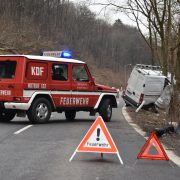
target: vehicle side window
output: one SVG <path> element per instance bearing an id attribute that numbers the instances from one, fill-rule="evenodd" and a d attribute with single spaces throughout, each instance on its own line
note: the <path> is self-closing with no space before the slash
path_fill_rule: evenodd
<path id="1" fill-rule="evenodd" d="M 6 60 L 8 61 L 1 61 L 0 64 L 0 78 L 4 79 L 8 78 L 6 79 L 13 79 L 15 75 L 16 65 L 16 61 L 10 61 Z"/>
<path id="2" fill-rule="evenodd" d="M 88 82 L 89 80 L 88 74 L 84 66 L 82 65 L 74 65 L 73 68 L 73 80 L 75 81 Z"/>
<path id="3" fill-rule="evenodd" d="M 67 81 L 68 77 L 68 66 L 65 64 L 53 64 L 52 67 L 52 80 Z"/>

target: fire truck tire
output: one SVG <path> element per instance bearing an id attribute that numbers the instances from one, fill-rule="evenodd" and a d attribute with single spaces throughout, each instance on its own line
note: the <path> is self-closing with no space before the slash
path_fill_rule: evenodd
<path id="1" fill-rule="evenodd" d="M 52 111 L 51 104 L 48 99 L 41 97 L 43 98 L 38 98 L 34 100 L 30 108 L 27 112 L 27 114 L 29 121 L 36 124 L 39 123 L 45 123 L 49 121 L 51 114 Z"/>
<path id="2" fill-rule="evenodd" d="M 65 110 L 65 116 L 68 121 L 71 121 L 75 119 L 76 115 L 76 111 L 71 110 L 67 110 L 66 112 Z"/>
<path id="3" fill-rule="evenodd" d="M 3 122 L 9 122 L 10 121 L 15 117 L 16 113 L 14 111 L 8 110 L 3 110 L 5 111 L 0 111 L 0 121 Z"/>
<path id="4" fill-rule="evenodd" d="M 101 103 L 99 109 L 99 113 L 101 117 L 102 115 L 102 117 L 105 122 L 109 122 L 111 120 L 112 112 L 112 107 L 111 100 L 109 99 L 104 99 Z"/>

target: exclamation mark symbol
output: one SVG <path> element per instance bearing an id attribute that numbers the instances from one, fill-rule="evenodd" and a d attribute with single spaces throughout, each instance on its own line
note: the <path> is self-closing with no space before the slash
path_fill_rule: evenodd
<path id="1" fill-rule="evenodd" d="M 97 128 L 97 136 L 96 140 L 99 141 L 100 140 L 99 135 L 100 137 L 100 128 Z"/>

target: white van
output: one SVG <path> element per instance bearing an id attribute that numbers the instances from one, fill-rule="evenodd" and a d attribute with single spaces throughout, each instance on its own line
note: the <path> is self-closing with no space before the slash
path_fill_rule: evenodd
<path id="1" fill-rule="evenodd" d="M 144 106 L 150 106 L 155 103 L 155 102 L 161 94 L 165 86 L 167 81 L 167 77 L 163 75 L 160 67 L 159 66 L 155 66 L 147 65 L 137 64 L 133 69 L 128 80 L 126 89 L 125 90 L 122 95 L 123 98 L 126 104 L 126 105 L 130 105 L 135 106 L 137 107 L 143 103 Z"/>

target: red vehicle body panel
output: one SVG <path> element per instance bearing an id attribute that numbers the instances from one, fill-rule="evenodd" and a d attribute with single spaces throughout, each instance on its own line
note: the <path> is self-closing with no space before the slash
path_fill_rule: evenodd
<path id="1" fill-rule="evenodd" d="M 28 56 L 19 55 L 9 56 L 0 56 L 0 68 L 4 68 L 5 66 L 10 64 L 16 62 L 16 66 L 15 73 L 11 78 L 3 78 L 0 73 L 0 102 L 4 103 L 9 102 L 28 103 L 34 94 L 48 93 L 52 99 L 55 108 L 85 108 L 94 108 L 96 105 L 102 93 L 111 93 L 117 94 L 116 88 L 115 89 L 101 85 L 97 85 L 95 84 L 86 64 L 84 63 L 78 63 L 75 61 L 57 61 L 49 60 L 41 58 L 28 58 Z M 53 68 L 58 69 L 59 66 L 67 67 L 66 76 L 66 80 L 58 80 L 52 78 L 54 72 Z M 81 70 L 83 67 L 85 72 L 86 71 L 88 78 L 87 80 L 79 81 L 73 79 L 73 69 L 76 65 L 77 70 Z"/>

